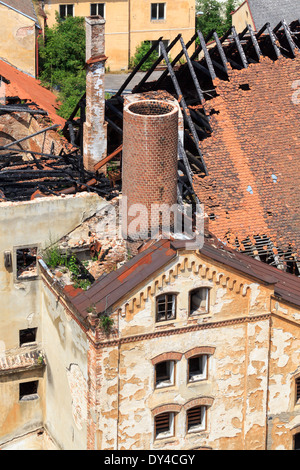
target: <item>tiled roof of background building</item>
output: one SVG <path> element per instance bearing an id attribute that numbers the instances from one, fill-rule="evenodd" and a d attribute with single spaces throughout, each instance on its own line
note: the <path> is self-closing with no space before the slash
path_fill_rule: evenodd
<path id="1" fill-rule="evenodd" d="M 281 20 L 285 19 L 288 24 L 300 16 L 300 0 L 248 0 L 248 2 L 255 25 L 256 30 L 259 31 L 263 26 L 268 21 L 273 29 Z"/>
<path id="2" fill-rule="evenodd" d="M 6 62 L 0 59 L 0 77 L 5 78 L 5 94 L 6 98 L 12 97 L 17 97 L 21 100 L 28 100 L 28 102 L 34 104 L 39 108 L 47 111 L 52 123 L 64 126 L 65 120 L 57 114 L 58 105 L 57 98 L 52 92 L 43 87 L 40 83 L 40 81 L 20 71 Z"/>
<path id="3" fill-rule="evenodd" d="M 31 0 L 7 0 L 3 1 L 0 1 L 0 3 L 16 10 L 32 19 L 37 23 L 38 23 L 38 21 L 33 4 Z"/>

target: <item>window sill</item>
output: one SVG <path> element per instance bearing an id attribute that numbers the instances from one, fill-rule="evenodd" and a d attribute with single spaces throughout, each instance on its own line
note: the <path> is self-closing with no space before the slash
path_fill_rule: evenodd
<path id="1" fill-rule="evenodd" d="M 207 377 L 202 377 L 204 378 L 201 378 L 193 380 L 188 381 L 187 383 L 188 387 L 189 385 L 193 385 L 198 383 L 200 382 L 204 382 L 208 380 Z"/>
<path id="2" fill-rule="evenodd" d="M 166 23 L 166 19 L 151 19 L 151 21 L 150 19 L 151 23 Z"/>
<path id="3" fill-rule="evenodd" d="M 37 394 L 32 394 L 30 395 L 26 395 L 19 399 L 21 400 L 18 401 L 22 402 L 24 402 L 33 401 L 39 399 L 39 395 Z"/>

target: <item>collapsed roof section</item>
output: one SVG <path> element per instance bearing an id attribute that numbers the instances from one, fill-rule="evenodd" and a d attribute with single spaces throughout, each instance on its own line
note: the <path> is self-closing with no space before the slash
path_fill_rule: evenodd
<path id="1" fill-rule="evenodd" d="M 107 178 L 101 172 L 88 172 L 83 168 L 82 155 L 79 147 L 69 142 L 57 131 L 65 126 L 66 121 L 57 114 L 58 104 L 57 97 L 50 91 L 41 86 L 39 81 L 27 75 L 0 59 L 0 201 L 21 201 L 36 197 L 74 193 L 80 191 L 88 191 L 92 190 L 100 195 L 109 199 L 113 197 L 115 189 Z"/>
<path id="2" fill-rule="evenodd" d="M 293 174 L 298 180 L 299 130 L 298 126 L 300 107 L 295 103 L 299 73 L 300 21 L 296 20 L 289 25 L 283 19 L 274 29 L 267 23 L 258 31 L 254 31 L 249 24 L 239 35 L 233 26 L 220 39 L 214 30 L 205 39 L 199 30 L 186 45 L 180 35 L 165 49 L 162 40 L 158 41 L 162 54 L 132 92 L 151 97 L 168 92 L 179 101 L 184 119 L 184 151 L 179 152 L 179 185 L 181 198 L 186 201 L 193 193 L 203 205 L 210 219 L 210 230 L 228 245 L 283 269 L 299 274 L 298 256 L 300 248 L 300 233 L 298 185 L 293 184 Z M 123 93 L 143 63 L 156 47 L 156 42 L 113 98 L 106 101 L 106 119 L 108 123 L 108 137 L 118 145 L 122 144 L 122 121 Z M 151 82 L 151 75 L 164 59 L 166 66 L 159 79 Z M 176 42 L 181 42 L 182 50 L 173 60 L 169 59 Z M 192 54 L 188 52 L 197 41 L 198 45 Z M 180 65 L 182 59 L 185 63 Z"/>

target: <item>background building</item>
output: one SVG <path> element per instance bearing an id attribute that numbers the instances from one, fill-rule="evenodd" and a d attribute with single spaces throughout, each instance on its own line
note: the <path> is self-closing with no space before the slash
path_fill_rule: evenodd
<path id="1" fill-rule="evenodd" d="M 108 57 L 106 65 L 111 71 L 116 70 L 127 69 L 130 59 L 135 53 L 136 47 L 146 40 L 153 41 L 162 36 L 166 44 L 170 43 L 180 32 L 185 40 L 189 40 L 195 31 L 195 0 L 169 0 L 157 3 L 150 0 L 127 0 L 123 1 L 107 0 L 103 3 L 94 3 L 87 0 L 72 1 L 68 0 L 45 0 L 44 10 L 47 16 L 47 24 L 51 27 L 55 22 L 56 15 L 65 16 L 80 16 L 101 15 L 106 19 L 105 34 L 105 50 Z M 178 53 L 180 49 L 179 45 L 175 48 L 174 53 Z"/>
<path id="2" fill-rule="evenodd" d="M 23 0 L 19 1 L 13 0 L 8 0 L 4 2 L 0 1 L 0 25 L 1 29 L 0 50 L 0 57 L 24 72 L 35 77 L 37 68 L 36 64 L 37 60 L 37 39 L 40 29 L 37 17 L 31 0 Z"/>

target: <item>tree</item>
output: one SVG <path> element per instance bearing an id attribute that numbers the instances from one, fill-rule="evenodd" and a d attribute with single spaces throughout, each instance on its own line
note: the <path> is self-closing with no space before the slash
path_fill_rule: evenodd
<path id="1" fill-rule="evenodd" d="M 241 3 L 241 0 L 228 0 L 224 3 L 217 0 L 197 0 L 196 6 L 197 16 L 197 29 L 201 30 L 205 38 L 211 30 L 215 30 L 220 37 L 231 27 L 232 23 L 232 19 L 231 12 L 234 11 L 238 4 Z"/>
<path id="2" fill-rule="evenodd" d="M 63 118 L 68 118 L 79 100 L 84 93 L 86 85 L 85 62 L 85 35 L 84 18 L 80 17 L 68 17 L 64 20 L 57 18 L 56 24 L 51 28 L 46 29 L 44 43 L 41 43 L 39 48 L 40 64 L 40 78 L 43 85 L 56 90 L 59 92 L 59 98 L 62 104 L 58 112 Z"/>
<path id="3" fill-rule="evenodd" d="M 211 30 L 216 30 L 217 34 L 222 34 L 223 30 L 223 25 L 222 10 L 220 2 L 217 0 L 197 0 L 197 4 L 196 8 L 197 12 L 197 29 L 201 31 L 205 38 Z"/>

